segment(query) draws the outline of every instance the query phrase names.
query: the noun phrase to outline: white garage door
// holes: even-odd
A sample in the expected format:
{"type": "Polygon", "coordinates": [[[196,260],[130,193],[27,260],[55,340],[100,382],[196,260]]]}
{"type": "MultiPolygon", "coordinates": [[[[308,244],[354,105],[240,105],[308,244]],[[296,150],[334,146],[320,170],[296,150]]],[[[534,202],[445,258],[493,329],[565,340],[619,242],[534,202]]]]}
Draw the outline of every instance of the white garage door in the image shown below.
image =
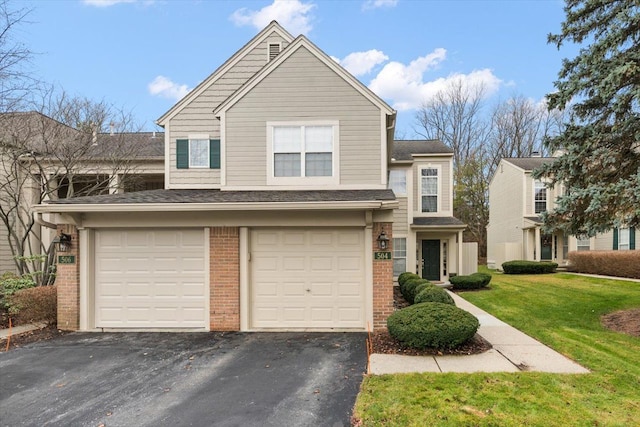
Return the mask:
{"type": "Polygon", "coordinates": [[[95,232],[96,327],[123,328],[202,328],[207,327],[208,317],[206,302],[205,268],[205,236],[203,230],[99,230],[95,232]]]}
{"type": "Polygon", "coordinates": [[[251,234],[251,265],[252,275],[251,292],[252,304],[251,323],[254,328],[365,328],[364,269],[364,233],[362,229],[344,229],[273,229],[253,230],[251,234]]]}

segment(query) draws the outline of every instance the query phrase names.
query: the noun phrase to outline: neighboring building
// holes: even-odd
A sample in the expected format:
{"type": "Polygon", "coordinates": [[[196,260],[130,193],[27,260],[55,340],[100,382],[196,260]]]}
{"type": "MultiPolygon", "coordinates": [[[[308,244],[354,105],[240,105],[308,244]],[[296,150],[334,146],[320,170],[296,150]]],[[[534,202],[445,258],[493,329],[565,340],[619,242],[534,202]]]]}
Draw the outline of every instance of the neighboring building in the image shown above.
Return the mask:
{"type": "Polygon", "coordinates": [[[519,259],[541,261],[553,261],[561,265],[567,265],[569,251],[584,250],[616,250],[637,249],[640,238],[633,227],[617,229],[607,233],[599,234],[591,238],[578,238],[574,236],[566,236],[560,231],[545,235],[542,229],[541,213],[553,208],[555,201],[562,190],[562,186],[551,189],[546,188],[542,181],[533,179],[531,174],[534,169],[554,159],[550,157],[528,157],[524,158],[502,158],[489,185],[490,220],[487,228],[488,250],[488,264],[490,268],[501,268],[502,262],[519,259]]]}
{"type": "MultiPolygon", "coordinates": [[[[451,274],[467,274],[463,267],[463,231],[467,226],[453,216],[453,150],[437,140],[425,141],[395,141],[389,172],[389,188],[393,189],[399,203],[399,208],[394,211],[394,277],[405,271],[412,271],[429,280],[447,282],[451,274]]],[[[475,265],[478,261],[471,260],[475,265]]]]}

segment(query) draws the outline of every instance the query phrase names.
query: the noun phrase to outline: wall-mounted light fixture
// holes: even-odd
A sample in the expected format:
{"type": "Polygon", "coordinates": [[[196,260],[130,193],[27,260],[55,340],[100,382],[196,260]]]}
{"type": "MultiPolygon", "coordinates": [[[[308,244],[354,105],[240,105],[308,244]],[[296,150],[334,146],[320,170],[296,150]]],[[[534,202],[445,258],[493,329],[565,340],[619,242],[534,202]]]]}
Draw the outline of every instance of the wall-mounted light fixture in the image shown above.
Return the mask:
{"type": "Polygon", "coordinates": [[[388,248],[389,244],[389,239],[386,234],[383,228],[377,239],[379,249],[381,250],[385,250],[388,248]]]}
{"type": "Polygon", "coordinates": [[[56,246],[58,251],[61,252],[66,252],[71,248],[71,244],[72,240],[70,234],[61,233],[60,234],[56,236],[53,240],[53,242],[56,246]]]}

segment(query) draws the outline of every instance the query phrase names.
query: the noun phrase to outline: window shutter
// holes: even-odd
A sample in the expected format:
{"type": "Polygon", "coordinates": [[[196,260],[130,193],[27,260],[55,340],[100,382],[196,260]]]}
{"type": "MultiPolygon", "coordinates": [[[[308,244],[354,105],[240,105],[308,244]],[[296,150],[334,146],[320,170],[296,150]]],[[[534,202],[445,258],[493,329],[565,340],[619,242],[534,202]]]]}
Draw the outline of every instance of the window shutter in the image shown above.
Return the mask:
{"type": "Polygon", "coordinates": [[[629,230],[629,241],[630,239],[629,245],[629,249],[633,250],[637,249],[635,247],[635,227],[630,227],[629,230]]]}
{"type": "Polygon", "coordinates": [[[210,139],[210,168],[213,169],[220,169],[221,158],[220,149],[220,139],[210,139]]]}
{"type": "Polygon", "coordinates": [[[613,250],[618,250],[618,228],[614,228],[613,233],[613,250]]]}
{"type": "Polygon", "coordinates": [[[189,165],[189,143],[188,139],[177,139],[176,142],[176,167],[179,169],[188,169],[189,165]]]}

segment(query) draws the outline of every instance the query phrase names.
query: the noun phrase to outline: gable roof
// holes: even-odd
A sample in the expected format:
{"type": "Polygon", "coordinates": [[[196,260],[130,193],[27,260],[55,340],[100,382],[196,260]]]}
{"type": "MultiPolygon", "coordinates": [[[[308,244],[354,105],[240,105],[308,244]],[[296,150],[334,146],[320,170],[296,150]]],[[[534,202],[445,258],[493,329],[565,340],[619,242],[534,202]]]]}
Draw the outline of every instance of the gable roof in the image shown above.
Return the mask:
{"type": "Polygon", "coordinates": [[[555,159],[552,157],[523,157],[521,158],[503,158],[503,160],[514,165],[515,166],[522,169],[526,172],[531,171],[536,168],[544,164],[552,162],[555,159]]]}
{"type": "Polygon", "coordinates": [[[303,35],[300,35],[284,49],[276,58],[269,62],[259,71],[243,85],[217,107],[213,110],[216,117],[231,107],[248,92],[259,83],[300,48],[304,47],[313,55],[326,65],[376,106],[389,115],[394,115],[397,113],[389,105],[320,49],[303,35]]]}
{"type": "Polygon", "coordinates": [[[394,143],[391,161],[409,161],[413,160],[413,154],[453,154],[453,150],[437,139],[431,140],[395,140],[394,143]]]}
{"type": "Polygon", "coordinates": [[[282,37],[290,42],[295,38],[274,20],[248,42],[224,63],[203,81],[193,89],[159,118],[155,121],[158,125],[162,126],[180,111],[185,106],[207,89],[228,71],[232,67],[247,55],[250,51],[263,42],[274,32],[278,33],[282,37]]]}

